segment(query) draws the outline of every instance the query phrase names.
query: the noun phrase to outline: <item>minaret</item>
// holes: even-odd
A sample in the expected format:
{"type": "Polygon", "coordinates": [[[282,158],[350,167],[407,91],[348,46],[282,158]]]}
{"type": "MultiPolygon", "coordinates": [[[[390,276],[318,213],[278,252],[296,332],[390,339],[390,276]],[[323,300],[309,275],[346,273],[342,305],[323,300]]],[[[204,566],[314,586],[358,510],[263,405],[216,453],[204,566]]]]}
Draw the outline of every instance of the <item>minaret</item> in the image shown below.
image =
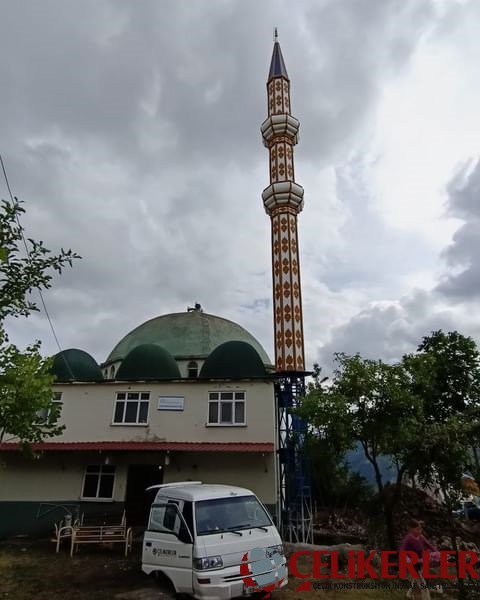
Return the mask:
{"type": "Polygon", "coordinates": [[[275,28],[275,40],[267,85],[268,107],[268,117],[263,123],[261,128],[264,144],[269,149],[270,175],[270,184],[262,193],[265,210],[271,218],[272,236],[272,258],[275,354],[275,367],[277,372],[301,372],[305,370],[303,323],[298,240],[297,227],[297,216],[303,207],[303,188],[295,182],[293,147],[298,141],[299,121],[291,115],[290,92],[290,84],[275,28]]]}

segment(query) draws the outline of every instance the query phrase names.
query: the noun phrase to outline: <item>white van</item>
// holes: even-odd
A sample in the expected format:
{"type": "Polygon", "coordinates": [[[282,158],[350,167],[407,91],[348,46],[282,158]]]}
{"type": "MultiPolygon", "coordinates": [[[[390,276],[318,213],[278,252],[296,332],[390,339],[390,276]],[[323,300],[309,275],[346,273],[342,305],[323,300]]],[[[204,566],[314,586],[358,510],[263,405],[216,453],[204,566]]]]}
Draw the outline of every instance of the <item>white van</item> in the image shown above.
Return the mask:
{"type": "Polygon", "coordinates": [[[262,566],[269,565],[257,578],[258,585],[266,579],[283,588],[287,583],[286,561],[280,536],[267,511],[252,491],[243,488],[224,485],[203,484],[199,482],[181,482],[154,486],[148,489],[158,489],[150,514],[148,529],[143,537],[142,568],[145,573],[161,573],[169,578],[177,593],[189,594],[200,600],[223,600],[251,594],[254,590],[245,582],[239,568],[246,553],[255,549],[254,555],[264,550],[262,566]]]}

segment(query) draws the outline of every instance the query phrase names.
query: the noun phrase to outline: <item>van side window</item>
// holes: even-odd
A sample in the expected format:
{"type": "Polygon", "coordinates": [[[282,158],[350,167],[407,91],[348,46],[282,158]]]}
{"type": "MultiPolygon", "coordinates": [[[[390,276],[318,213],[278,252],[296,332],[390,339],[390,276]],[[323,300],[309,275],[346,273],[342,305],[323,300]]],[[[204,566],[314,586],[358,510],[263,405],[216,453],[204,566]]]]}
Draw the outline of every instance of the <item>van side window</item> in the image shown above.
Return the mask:
{"type": "Polygon", "coordinates": [[[178,517],[177,504],[169,501],[167,507],[166,507],[164,516],[163,523],[164,528],[168,530],[173,532],[175,528],[175,522],[178,517]]]}
{"type": "MultiPolygon", "coordinates": [[[[193,535],[193,515],[192,502],[185,501],[184,504],[182,514],[185,521],[192,535],[193,535]]],[[[180,535],[184,534],[186,533],[185,528],[183,521],[181,521],[180,528],[180,535]]]]}
{"type": "Polygon", "coordinates": [[[177,503],[170,501],[166,504],[160,504],[152,506],[149,525],[149,530],[167,533],[176,533],[176,528],[178,531],[178,523],[179,519],[177,509],[177,503]]]}

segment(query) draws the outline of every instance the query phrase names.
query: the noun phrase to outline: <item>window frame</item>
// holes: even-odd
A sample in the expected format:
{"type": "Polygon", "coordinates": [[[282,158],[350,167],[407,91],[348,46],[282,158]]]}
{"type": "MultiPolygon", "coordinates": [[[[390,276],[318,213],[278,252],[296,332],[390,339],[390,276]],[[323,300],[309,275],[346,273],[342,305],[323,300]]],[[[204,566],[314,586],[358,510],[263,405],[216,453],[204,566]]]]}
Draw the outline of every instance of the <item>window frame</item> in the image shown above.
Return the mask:
{"type": "Polygon", "coordinates": [[[80,496],[80,500],[86,500],[92,502],[110,502],[114,501],[117,470],[115,465],[105,464],[88,464],[84,466],[84,471],[80,496]],[[112,476],[113,478],[112,492],[111,497],[97,496],[84,496],[86,475],[92,473],[87,473],[87,469],[93,467],[98,467],[97,495],[99,493],[102,474],[104,467],[113,468],[113,472],[104,475],[112,476]]]}
{"type": "Polygon", "coordinates": [[[247,427],[247,412],[246,391],[242,390],[228,391],[224,390],[222,391],[212,391],[208,392],[207,414],[206,427],[247,427]],[[230,403],[231,406],[232,422],[221,422],[221,403],[230,403]],[[238,423],[235,419],[235,405],[237,404],[243,404],[243,421],[238,423]],[[217,412],[217,422],[210,422],[210,407],[213,403],[218,405],[217,412]],[[231,399],[222,399],[222,394],[230,394],[234,397],[231,399]],[[237,393],[239,395],[243,395],[242,399],[236,397],[237,393]],[[212,398],[213,393],[217,395],[217,398],[212,398]]]}
{"type": "Polygon", "coordinates": [[[111,426],[132,427],[149,427],[149,421],[150,413],[151,391],[131,391],[119,391],[115,392],[115,396],[111,421],[111,426]],[[123,421],[115,421],[117,402],[123,402],[125,406],[128,401],[137,403],[137,413],[135,422],[125,422],[126,406],[123,409],[123,421]],[[140,410],[140,405],[143,401],[147,403],[147,413],[145,422],[138,422],[140,410]],[[138,400],[128,399],[128,394],[138,394],[138,400]],[[148,399],[142,399],[141,394],[148,394],[148,399]],[[124,394],[126,398],[120,399],[118,398],[119,394],[124,394]]]}
{"type": "Polygon", "coordinates": [[[193,526],[194,522],[193,511],[193,502],[166,498],[153,503],[150,510],[147,526],[147,531],[151,532],[155,532],[168,535],[172,535],[181,541],[186,537],[190,538],[188,543],[193,543],[195,534],[193,526]],[[152,528],[152,514],[156,508],[164,508],[164,510],[161,528],[152,528]],[[175,513],[175,517],[172,530],[165,526],[165,520],[167,516],[167,511],[171,508],[175,513]],[[188,523],[184,515],[184,510],[187,503],[190,505],[191,524],[188,523]]]}
{"type": "Polygon", "coordinates": [[[38,423],[45,423],[49,419],[53,409],[58,407],[58,412],[57,423],[59,422],[62,415],[63,403],[62,399],[63,391],[54,391],[53,394],[54,396],[52,400],[50,409],[41,409],[37,411],[37,415],[38,423]]]}
{"type": "Polygon", "coordinates": [[[193,379],[197,379],[199,374],[199,369],[198,362],[193,360],[192,360],[187,363],[187,378],[193,379]],[[194,370],[196,374],[191,374],[194,370]]]}

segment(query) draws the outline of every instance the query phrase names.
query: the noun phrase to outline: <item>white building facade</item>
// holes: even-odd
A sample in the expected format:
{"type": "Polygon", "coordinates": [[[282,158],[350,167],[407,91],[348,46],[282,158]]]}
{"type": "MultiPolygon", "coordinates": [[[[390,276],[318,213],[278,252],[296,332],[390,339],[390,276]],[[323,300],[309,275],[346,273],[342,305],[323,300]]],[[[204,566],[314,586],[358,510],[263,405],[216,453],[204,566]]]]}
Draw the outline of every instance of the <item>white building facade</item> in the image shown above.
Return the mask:
{"type": "Polygon", "coordinates": [[[145,488],[156,483],[192,480],[243,486],[252,489],[274,514],[277,498],[275,449],[276,445],[273,366],[259,342],[238,324],[203,312],[198,306],[187,312],[161,316],[146,322],[123,338],[101,366],[82,350],[68,350],[55,356],[54,366],[57,382],[54,387],[56,400],[61,403],[60,423],[66,427],[62,434],[33,446],[34,457],[27,457],[14,442],[0,446],[0,536],[47,534],[54,523],[66,514],[113,517],[126,511],[127,523],[145,527],[152,496],[145,488]]]}

